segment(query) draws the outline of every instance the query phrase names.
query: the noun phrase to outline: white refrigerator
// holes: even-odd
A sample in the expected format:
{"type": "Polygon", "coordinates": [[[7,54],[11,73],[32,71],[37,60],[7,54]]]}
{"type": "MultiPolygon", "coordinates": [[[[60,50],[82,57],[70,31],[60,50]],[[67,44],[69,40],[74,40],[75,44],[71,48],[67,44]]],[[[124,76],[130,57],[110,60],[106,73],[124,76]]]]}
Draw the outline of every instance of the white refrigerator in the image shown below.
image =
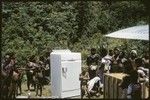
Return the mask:
{"type": "Polygon", "coordinates": [[[65,98],[69,97],[78,96],[80,95],[80,86],[79,75],[81,72],[81,53],[78,53],[72,52],[68,50],[54,50],[50,55],[51,71],[51,81],[52,97],[57,98],[65,98]]]}

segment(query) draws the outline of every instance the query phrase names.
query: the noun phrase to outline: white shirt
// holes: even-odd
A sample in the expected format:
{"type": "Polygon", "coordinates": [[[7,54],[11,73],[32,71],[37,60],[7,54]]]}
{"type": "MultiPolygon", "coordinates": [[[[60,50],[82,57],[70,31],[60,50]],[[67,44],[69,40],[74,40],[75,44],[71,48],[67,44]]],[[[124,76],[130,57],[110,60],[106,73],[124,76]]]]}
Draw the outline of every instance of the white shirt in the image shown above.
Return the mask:
{"type": "Polygon", "coordinates": [[[148,77],[149,73],[149,69],[142,67],[138,67],[138,70],[137,70],[140,75],[142,75],[142,77],[148,77]]]}
{"type": "Polygon", "coordinates": [[[100,78],[96,76],[97,77],[95,77],[89,81],[88,81],[87,85],[88,83],[88,91],[91,91],[94,86],[94,84],[98,82],[99,80],[100,82],[100,78]]]}

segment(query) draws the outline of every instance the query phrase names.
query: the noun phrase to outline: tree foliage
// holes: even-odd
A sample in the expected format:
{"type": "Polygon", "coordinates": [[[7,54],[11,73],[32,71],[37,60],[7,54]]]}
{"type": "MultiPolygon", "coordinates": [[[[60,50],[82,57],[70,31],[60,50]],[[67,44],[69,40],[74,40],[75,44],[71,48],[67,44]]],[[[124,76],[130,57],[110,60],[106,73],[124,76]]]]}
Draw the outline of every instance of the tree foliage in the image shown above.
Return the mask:
{"type": "MultiPolygon", "coordinates": [[[[27,59],[31,55],[36,55],[37,57],[41,56],[45,56],[46,52],[56,48],[66,49],[67,48],[73,51],[77,51],[82,53],[84,60],[88,53],[89,48],[94,47],[99,49],[101,44],[105,41],[109,44],[109,49],[120,45],[124,45],[124,42],[121,40],[111,39],[107,39],[102,36],[105,34],[117,30],[128,27],[136,25],[147,24],[148,22],[148,17],[145,5],[139,1],[128,1],[112,2],[90,1],[80,1],[68,2],[64,1],[40,2],[3,2],[2,17],[2,56],[7,52],[15,52],[19,64],[25,64],[27,59]],[[116,42],[120,40],[122,42],[116,42]]],[[[142,41],[133,41],[131,40],[126,42],[129,50],[134,48],[129,48],[135,45],[138,49],[140,53],[144,47],[143,43],[146,43],[142,41]]],[[[147,46],[149,44],[146,42],[147,46]]]]}

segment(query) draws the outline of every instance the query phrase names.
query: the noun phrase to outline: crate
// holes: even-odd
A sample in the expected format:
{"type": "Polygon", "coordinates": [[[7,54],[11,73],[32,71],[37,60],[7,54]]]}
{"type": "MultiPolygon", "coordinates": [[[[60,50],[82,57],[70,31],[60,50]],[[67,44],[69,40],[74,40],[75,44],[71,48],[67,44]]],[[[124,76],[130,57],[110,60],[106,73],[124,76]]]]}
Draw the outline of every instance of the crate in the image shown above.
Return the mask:
{"type": "MultiPolygon", "coordinates": [[[[126,77],[126,74],[120,73],[105,73],[104,76],[104,98],[107,99],[123,99],[124,98],[122,94],[123,94],[123,90],[119,87],[119,85],[122,80],[125,75],[126,77]]],[[[143,83],[142,86],[142,98],[147,98],[149,96],[149,92],[148,87],[145,86],[145,83],[143,83]]]]}

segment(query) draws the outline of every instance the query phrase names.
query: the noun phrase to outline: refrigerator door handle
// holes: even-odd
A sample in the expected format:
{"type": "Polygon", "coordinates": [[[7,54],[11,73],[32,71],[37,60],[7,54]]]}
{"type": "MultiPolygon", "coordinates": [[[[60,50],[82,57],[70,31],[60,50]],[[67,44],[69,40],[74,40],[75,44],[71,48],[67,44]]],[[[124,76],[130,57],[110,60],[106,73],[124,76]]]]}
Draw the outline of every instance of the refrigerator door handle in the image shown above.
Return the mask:
{"type": "Polygon", "coordinates": [[[67,71],[67,66],[66,68],[66,73],[67,71]]]}
{"type": "Polygon", "coordinates": [[[63,67],[62,69],[63,73],[66,73],[67,71],[67,67],[63,67]]]}

